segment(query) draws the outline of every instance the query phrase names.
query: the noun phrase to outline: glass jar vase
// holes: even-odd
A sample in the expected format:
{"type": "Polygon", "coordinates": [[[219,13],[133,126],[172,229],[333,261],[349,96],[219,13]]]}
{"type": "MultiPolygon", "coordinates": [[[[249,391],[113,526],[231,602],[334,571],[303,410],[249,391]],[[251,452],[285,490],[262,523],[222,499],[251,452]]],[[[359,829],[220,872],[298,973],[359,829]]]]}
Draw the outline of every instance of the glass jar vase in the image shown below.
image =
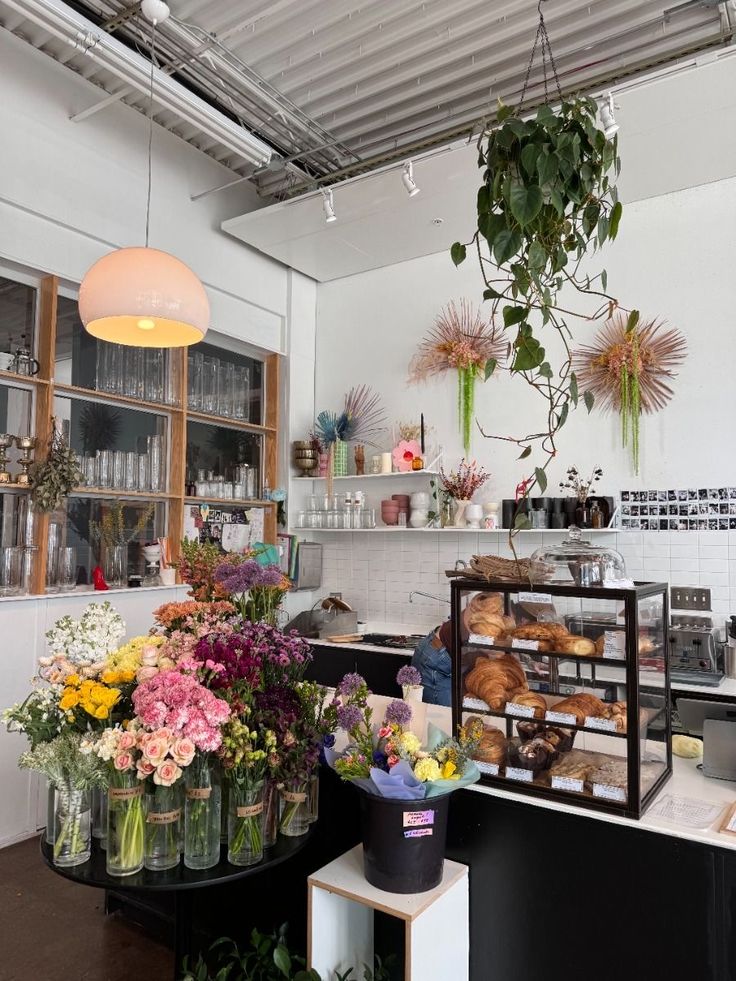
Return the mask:
{"type": "Polygon", "coordinates": [[[197,753],[194,759],[185,772],[184,839],[184,864],[189,869],[208,869],[216,865],[220,858],[221,810],[221,789],[219,768],[212,765],[209,754],[197,753]]]}
{"type": "Polygon", "coordinates": [[[229,791],[228,832],[228,860],[231,864],[244,867],[256,864],[262,860],[264,844],[264,781],[250,784],[231,781],[229,791]]]}
{"type": "Polygon", "coordinates": [[[55,822],[56,800],[56,787],[51,781],[47,781],[47,812],[46,819],[45,840],[47,844],[53,844],[55,837],[55,822]]]}
{"type": "Polygon", "coordinates": [[[67,783],[57,788],[54,826],[53,863],[60,867],[69,867],[82,864],[90,858],[91,850],[91,805],[89,790],[79,790],[67,783]]]}
{"type": "Polygon", "coordinates": [[[106,583],[111,587],[121,587],[127,585],[127,569],[128,549],[128,545],[114,545],[105,547],[103,559],[103,573],[106,583]]]}
{"type": "Polygon", "coordinates": [[[265,781],[264,788],[264,848],[272,847],[276,842],[278,836],[279,814],[279,793],[278,784],[275,779],[270,778],[265,781]]]}
{"type": "Polygon", "coordinates": [[[309,829],[308,788],[309,777],[305,775],[285,780],[280,788],[280,802],[279,833],[285,836],[297,837],[306,833],[309,829]]]}
{"type": "Polygon", "coordinates": [[[179,789],[176,785],[169,787],[155,785],[145,794],[146,820],[145,849],[144,863],[146,868],[152,871],[161,871],[175,867],[180,861],[180,837],[181,805],[179,789]]]}
{"type": "Polygon", "coordinates": [[[316,822],[318,818],[319,808],[319,771],[316,771],[310,776],[307,787],[307,802],[308,820],[310,824],[316,822]]]}
{"type": "Polygon", "coordinates": [[[134,874],[142,869],[144,864],[145,819],[143,793],[144,785],[138,778],[135,771],[121,772],[116,770],[111,778],[111,783],[107,792],[106,870],[109,875],[122,877],[134,874]]]}

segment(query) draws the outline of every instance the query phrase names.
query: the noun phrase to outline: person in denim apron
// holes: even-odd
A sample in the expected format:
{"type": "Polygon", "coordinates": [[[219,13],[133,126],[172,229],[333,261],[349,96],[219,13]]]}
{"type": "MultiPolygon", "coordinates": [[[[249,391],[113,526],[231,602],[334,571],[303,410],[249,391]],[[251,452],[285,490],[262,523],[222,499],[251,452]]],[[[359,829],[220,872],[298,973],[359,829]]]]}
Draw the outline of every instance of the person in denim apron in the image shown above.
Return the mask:
{"type": "Polygon", "coordinates": [[[452,665],[449,650],[452,628],[449,620],[432,631],[418,643],[413,654],[411,664],[420,672],[424,688],[423,699],[425,703],[447,706],[451,706],[452,665]]]}

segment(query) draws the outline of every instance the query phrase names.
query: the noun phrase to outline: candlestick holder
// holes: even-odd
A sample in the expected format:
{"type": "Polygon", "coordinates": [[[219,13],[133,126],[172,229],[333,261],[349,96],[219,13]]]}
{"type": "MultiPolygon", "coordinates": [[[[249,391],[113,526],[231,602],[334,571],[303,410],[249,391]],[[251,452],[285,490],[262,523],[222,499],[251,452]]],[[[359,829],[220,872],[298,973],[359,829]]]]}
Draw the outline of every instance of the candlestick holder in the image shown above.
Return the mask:
{"type": "Polygon", "coordinates": [[[11,475],[6,466],[8,459],[6,451],[13,443],[15,438],[13,434],[0,433],[0,485],[7,485],[12,482],[11,475]]]}
{"type": "Polygon", "coordinates": [[[23,486],[30,486],[30,480],[29,470],[33,460],[33,451],[37,445],[37,438],[33,436],[16,436],[15,439],[17,448],[21,450],[22,454],[18,461],[22,472],[18,475],[17,480],[18,485],[23,486]]]}

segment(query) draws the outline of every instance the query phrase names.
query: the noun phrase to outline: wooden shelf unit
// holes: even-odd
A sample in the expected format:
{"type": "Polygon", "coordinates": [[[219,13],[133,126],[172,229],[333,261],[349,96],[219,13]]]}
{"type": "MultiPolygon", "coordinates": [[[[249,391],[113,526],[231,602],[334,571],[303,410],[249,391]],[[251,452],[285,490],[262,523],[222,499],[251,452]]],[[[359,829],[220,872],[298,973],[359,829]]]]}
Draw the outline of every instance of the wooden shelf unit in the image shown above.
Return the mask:
{"type": "MultiPolygon", "coordinates": [[[[276,544],[276,505],[271,501],[187,498],[185,492],[187,424],[189,419],[219,427],[241,429],[263,437],[263,478],[271,488],[278,485],[278,447],[280,355],[271,354],[264,356],[264,425],[187,410],[187,348],[171,350],[172,366],[178,380],[178,405],[158,403],[54,381],[59,280],[54,275],[42,279],[39,294],[38,351],[39,373],[33,377],[0,370],[0,385],[26,388],[33,393],[32,430],[39,442],[34,458],[42,459],[51,438],[54,400],[55,394],[84,400],[116,404],[166,416],[169,422],[168,433],[169,451],[168,492],[160,493],[114,489],[77,487],[70,496],[81,497],[162,502],[167,506],[166,527],[174,559],[178,558],[183,534],[185,506],[204,502],[221,506],[263,507],[264,511],[264,540],[276,544]]],[[[34,542],[39,546],[31,583],[31,594],[45,595],[46,549],[50,516],[36,513],[34,521],[34,542]]],[[[24,490],[11,485],[8,489],[21,494],[24,490]]]]}

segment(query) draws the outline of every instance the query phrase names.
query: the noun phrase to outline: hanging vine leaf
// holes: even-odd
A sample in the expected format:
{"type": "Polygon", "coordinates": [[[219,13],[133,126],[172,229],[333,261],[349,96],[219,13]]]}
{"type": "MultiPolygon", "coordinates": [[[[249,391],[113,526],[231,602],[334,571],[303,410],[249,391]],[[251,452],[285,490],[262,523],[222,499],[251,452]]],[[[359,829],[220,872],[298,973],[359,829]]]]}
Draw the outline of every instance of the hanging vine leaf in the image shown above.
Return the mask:
{"type": "Polygon", "coordinates": [[[456,267],[466,259],[466,245],[455,241],[451,248],[451,254],[452,260],[456,267]]]}
{"type": "Polygon", "coordinates": [[[530,333],[520,333],[515,345],[515,356],[510,370],[515,372],[531,370],[538,367],[544,360],[545,352],[537,340],[533,337],[530,333]]]}
{"type": "Polygon", "coordinates": [[[519,455],[518,459],[524,459],[531,455],[532,449],[530,445],[525,447],[521,454],[519,455]]]}
{"type": "Polygon", "coordinates": [[[593,405],[594,407],[595,398],[593,393],[589,391],[585,391],[583,395],[584,403],[586,407],[588,414],[592,411],[593,405]]]}
{"type": "Polygon", "coordinates": [[[511,186],[510,197],[510,207],[513,216],[522,227],[529,225],[537,216],[541,210],[543,202],[543,195],[540,187],[535,184],[527,185],[516,183],[511,186]]]}
{"type": "Polygon", "coordinates": [[[548,482],[546,472],[542,469],[537,467],[535,470],[535,476],[540,493],[544,493],[547,487],[548,482]]]}
{"type": "Polygon", "coordinates": [[[623,210],[622,206],[620,201],[616,201],[610,215],[609,236],[611,240],[615,239],[618,233],[619,225],[623,210]]]}
{"type": "Polygon", "coordinates": [[[486,361],[484,372],[484,376],[486,381],[490,378],[498,365],[498,360],[491,358],[486,361]]]}

